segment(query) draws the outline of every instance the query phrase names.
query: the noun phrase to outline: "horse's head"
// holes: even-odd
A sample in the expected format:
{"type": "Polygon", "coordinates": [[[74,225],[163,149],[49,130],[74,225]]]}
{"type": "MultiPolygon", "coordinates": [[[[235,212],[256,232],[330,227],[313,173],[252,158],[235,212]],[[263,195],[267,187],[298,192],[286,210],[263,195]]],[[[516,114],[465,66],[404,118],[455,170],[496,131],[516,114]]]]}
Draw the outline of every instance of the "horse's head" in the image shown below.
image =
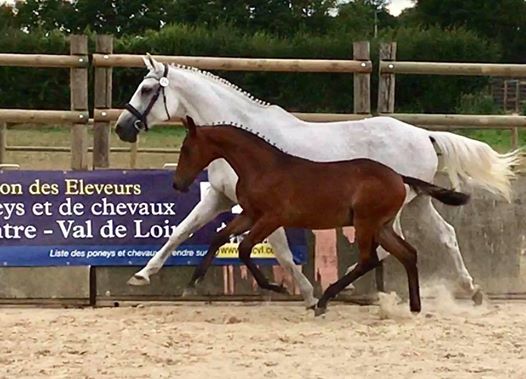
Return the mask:
{"type": "Polygon", "coordinates": [[[169,66],[158,62],[149,55],[143,59],[149,72],[144,78],[132,97],[117,121],[115,130],[120,139],[127,142],[136,142],[138,133],[142,130],[147,131],[150,125],[176,117],[181,117],[183,112],[173,85],[169,78],[169,66]]]}
{"type": "Polygon", "coordinates": [[[217,157],[206,138],[196,125],[191,117],[187,116],[185,120],[183,117],[183,123],[188,131],[182,145],[178,162],[173,181],[173,186],[175,190],[186,192],[199,173],[211,163],[217,157]]]}

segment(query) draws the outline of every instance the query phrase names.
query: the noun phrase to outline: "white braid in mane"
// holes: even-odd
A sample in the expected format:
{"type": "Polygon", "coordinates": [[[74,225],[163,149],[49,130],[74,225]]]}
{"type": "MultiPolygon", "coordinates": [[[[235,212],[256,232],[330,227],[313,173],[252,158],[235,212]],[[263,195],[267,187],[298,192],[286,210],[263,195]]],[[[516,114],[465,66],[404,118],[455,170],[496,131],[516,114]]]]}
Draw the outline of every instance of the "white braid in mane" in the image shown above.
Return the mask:
{"type": "Polygon", "coordinates": [[[212,122],[211,124],[203,125],[204,126],[211,126],[218,127],[229,126],[237,128],[245,131],[264,141],[278,150],[286,154],[291,154],[282,148],[277,145],[277,144],[258,132],[251,129],[239,123],[222,121],[220,122],[212,122]]]}
{"type": "Polygon", "coordinates": [[[202,70],[192,66],[183,65],[179,64],[170,64],[169,66],[170,68],[179,69],[199,74],[205,78],[207,78],[236,91],[247,98],[250,101],[260,106],[265,107],[269,107],[271,104],[255,97],[251,94],[225,79],[215,75],[207,71],[202,70]]]}

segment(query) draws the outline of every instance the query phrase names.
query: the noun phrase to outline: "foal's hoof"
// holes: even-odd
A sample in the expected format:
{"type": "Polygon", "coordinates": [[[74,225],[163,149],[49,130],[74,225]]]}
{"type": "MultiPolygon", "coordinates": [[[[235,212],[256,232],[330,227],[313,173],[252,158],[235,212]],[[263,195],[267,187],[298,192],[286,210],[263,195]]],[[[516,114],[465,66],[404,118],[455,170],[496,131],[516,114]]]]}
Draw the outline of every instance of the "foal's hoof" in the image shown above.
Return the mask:
{"type": "Polygon", "coordinates": [[[475,305],[478,306],[482,305],[484,299],[484,295],[481,289],[479,288],[478,287],[472,296],[472,299],[475,305]]]}
{"type": "Polygon", "coordinates": [[[196,287],[187,287],[183,290],[182,297],[187,297],[194,296],[198,295],[196,287]]]}
{"type": "Polygon", "coordinates": [[[325,307],[320,307],[316,306],[314,309],[314,313],[315,317],[318,317],[326,313],[327,312],[327,308],[325,307]]]}
{"type": "Polygon", "coordinates": [[[270,290],[279,293],[284,294],[288,294],[288,292],[287,288],[282,285],[280,285],[273,283],[269,283],[268,288],[270,290]]]}

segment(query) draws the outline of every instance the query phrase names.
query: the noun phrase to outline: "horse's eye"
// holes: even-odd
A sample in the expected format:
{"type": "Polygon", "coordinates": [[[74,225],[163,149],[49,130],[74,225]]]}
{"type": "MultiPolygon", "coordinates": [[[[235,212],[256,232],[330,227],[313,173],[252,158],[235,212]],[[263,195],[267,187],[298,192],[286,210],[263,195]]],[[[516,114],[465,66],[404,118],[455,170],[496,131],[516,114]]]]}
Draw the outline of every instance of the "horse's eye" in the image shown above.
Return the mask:
{"type": "Polygon", "coordinates": [[[152,87],[142,87],[141,90],[141,94],[146,95],[151,93],[152,91],[152,87]]]}

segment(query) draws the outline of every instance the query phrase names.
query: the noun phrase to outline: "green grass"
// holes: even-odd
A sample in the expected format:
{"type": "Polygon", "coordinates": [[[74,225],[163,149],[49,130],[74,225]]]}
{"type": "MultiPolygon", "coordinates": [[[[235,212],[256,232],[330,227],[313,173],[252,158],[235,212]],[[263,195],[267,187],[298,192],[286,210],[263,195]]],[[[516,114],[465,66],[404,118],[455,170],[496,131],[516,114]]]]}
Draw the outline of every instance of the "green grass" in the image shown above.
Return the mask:
{"type": "MultiPolygon", "coordinates": [[[[512,149],[511,140],[511,130],[498,130],[494,129],[486,130],[466,130],[462,130],[454,131],[455,133],[463,135],[467,137],[485,142],[501,153],[506,152],[512,149]]],[[[519,129],[519,137],[518,146],[526,146],[526,133],[523,129],[519,129]]]]}

